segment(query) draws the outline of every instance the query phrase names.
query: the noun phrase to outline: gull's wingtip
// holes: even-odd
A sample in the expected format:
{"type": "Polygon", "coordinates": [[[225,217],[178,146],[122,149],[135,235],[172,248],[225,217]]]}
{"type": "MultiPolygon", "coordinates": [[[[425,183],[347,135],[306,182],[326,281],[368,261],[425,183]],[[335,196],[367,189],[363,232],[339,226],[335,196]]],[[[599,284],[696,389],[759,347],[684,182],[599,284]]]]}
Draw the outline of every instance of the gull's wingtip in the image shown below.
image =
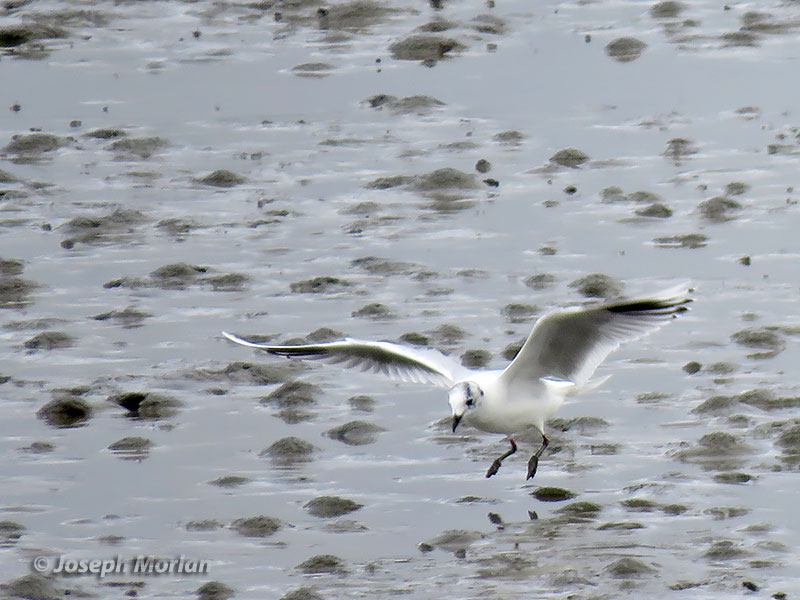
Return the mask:
{"type": "Polygon", "coordinates": [[[243,345],[251,345],[251,343],[235,335],[225,331],[222,331],[222,336],[228,340],[235,343],[243,345]]]}
{"type": "Polygon", "coordinates": [[[690,304],[695,301],[692,296],[696,289],[690,281],[684,281],[665,291],[665,301],[672,304],[675,312],[672,316],[677,318],[678,314],[686,312],[690,310],[690,304]]]}
{"type": "Polygon", "coordinates": [[[658,293],[657,296],[666,301],[670,301],[683,300],[687,302],[693,301],[692,294],[695,290],[695,288],[691,281],[686,280],[674,285],[658,293]]]}
{"type": "Polygon", "coordinates": [[[663,305],[663,307],[671,307],[675,314],[685,312],[690,310],[689,304],[694,301],[693,294],[696,290],[691,281],[683,281],[668,288],[663,289],[644,298],[645,301],[651,301],[663,305]]]}
{"type": "Polygon", "coordinates": [[[228,340],[237,344],[244,346],[258,349],[263,350],[274,353],[271,347],[265,344],[258,343],[248,340],[227,332],[221,331],[222,335],[228,340]]]}

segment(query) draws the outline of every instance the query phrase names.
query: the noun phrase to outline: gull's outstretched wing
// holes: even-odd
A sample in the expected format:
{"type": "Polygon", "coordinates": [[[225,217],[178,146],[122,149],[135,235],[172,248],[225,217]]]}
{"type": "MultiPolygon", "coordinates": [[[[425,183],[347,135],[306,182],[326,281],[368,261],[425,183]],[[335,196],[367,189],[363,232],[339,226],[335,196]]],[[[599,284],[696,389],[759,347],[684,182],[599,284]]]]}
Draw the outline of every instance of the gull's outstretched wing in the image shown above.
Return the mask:
{"type": "Polygon", "coordinates": [[[442,387],[450,387],[467,376],[470,371],[452,359],[433,349],[419,349],[389,342],[359,340],[348,338],[338,341],[304,345],[271,345],[252,342],[223,331],[222,335],[229,340],[242,345],[263,350],[272,354],[309,359],[319,359],[332,364],[341,364],[346,367],[360,368],[361,371],[379,373],[404,381],[433,384],[442,387]]]}
{"type": "Polygon", "coordinates": [[[686,287],[671,289],[656,297],[616,302],[597,306],[575,307],[554,310],[538,320],[520,351],[501,376],[508,384],[519,383],[535,383],[541,376],[569,380],[580,386],[585,384],[596,369],[610,353],[618,348],[621,343],[641,337],[655,330],[688,309],[686,305],[691,302],[686,287]]]}

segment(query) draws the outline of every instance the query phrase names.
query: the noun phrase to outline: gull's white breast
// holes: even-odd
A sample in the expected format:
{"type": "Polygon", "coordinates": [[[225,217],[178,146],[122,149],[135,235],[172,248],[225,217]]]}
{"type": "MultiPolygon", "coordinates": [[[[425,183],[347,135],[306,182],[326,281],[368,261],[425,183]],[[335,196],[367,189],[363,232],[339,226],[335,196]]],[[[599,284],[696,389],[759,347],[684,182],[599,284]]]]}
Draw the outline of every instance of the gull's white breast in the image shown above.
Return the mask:
{"type": "Polygon", "coordinates": [[[479,385],[484,392],[484,396],[475,408],[465,413],[465,422],[483,431],[494,433],[512,434],[534,426],[543,434],[545,421],[556,412],[563,403],[565,395],[571,384],[563,382],[550,382],[543,380],[532,382],[518,382],[509,386],[504,378],[500,377],[501,371],[473,373],[472,381],[479,385]]]}

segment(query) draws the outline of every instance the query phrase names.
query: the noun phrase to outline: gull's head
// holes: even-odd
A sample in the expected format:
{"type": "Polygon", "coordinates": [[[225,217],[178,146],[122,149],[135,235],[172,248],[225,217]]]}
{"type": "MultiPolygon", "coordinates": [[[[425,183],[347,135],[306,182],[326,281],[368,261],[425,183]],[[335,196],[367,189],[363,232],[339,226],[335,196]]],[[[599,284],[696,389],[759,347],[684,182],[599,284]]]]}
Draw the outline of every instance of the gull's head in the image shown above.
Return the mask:
{"type": "Polygon", "coordinates": [[[484,392],[476,383],[467,381],[458,383],[450,389],[448,400],[452,410],[453,419],[452,430],[454,432],[464,416],[470,411],[475,409],[480,403],[483,398],[484,392]]]}

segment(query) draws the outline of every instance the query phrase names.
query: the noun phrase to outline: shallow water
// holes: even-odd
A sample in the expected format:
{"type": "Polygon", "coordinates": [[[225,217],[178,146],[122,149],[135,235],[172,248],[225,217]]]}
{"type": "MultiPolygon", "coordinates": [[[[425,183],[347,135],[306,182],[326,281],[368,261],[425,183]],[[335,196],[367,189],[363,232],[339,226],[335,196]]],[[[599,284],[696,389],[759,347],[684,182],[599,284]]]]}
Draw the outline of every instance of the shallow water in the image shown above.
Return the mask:
{"type": "Polygon", "coordinates": [[[212,579],[231,587],[239,598],[278,598],[296,588],[311,587],[323,598],[358,597],[614,597],[626,592],[724,599],[755,586],[768,595],[797,591],[798,538],[793,499],[800,446],[793,435],[800,394],[792,375],[798,360],[797,125],[793,114],[800,7],[777,3],[756,14],[746,6],[693,3],[672,17],[667,3],[445,3],[441,9],[401,4],[335,3],[320,17],[317,4],[81,3],[42,2],[5,10],[0,28],[35,23],[64,26],[66,37],[6,48],[0,66],[2,110],[0,122],[0,258],[23,261],[0,263],[0,389],[3,400],[2,476],[0,582],[30,574],[33,558],[186,557],[210,561],[209,573],[55,578],[56,588],[80,588],[103,597],[134,589],[141,598],[187,596],[212,579]],[[686,280],[695,287],[693,311],[673,325],[612,355],[598,374],[614,374],[602,388],[568,403],[550,428],[552,443],[533,482],[524,482],[525,462],[534,438],[489,481],[483,476],[490,461],[508,447],[502,438],[467,430],[455,436],[439,421],[449,413],[443,392],[312,364],[305,368],[226,343],[220,330],[296,339],[322,327],[369,339],[394,339],[415,331],[449,353],[488,349],[492,368],[504,366],[503,349],[528,333],[531,314],[583,298],[570,283],[593,272],[621,279],[632,296],[686,280]],[[440,35],[464,46],[420,60],[395,60],[389,47],[437,18],[452,22],[440,35]],[[138,418],[107,398],[125,392],[159,393],[181,402],[172,415],[138,418]],[[66,395],[89,404],[91,416],[65,429],[36,416],[50,400],[66,395]],[[318,496],[341,496],[364,506],[339,517],[314,517],[303,505],[318,496]],[[383,427],[368,444],[350,445],[325,434],[356,419],[383,427]],[[289,435],[316,447],[303,461],[259,454],[289,435]],[[283,383],[297,379],[319,387],[308,399],[260,402],[283,383]],[[235,520],[260,515],[280,519],[280,528],[259,538],[239,534],[235,520]],[[647,44],[626,63],[609,56],[606,45],[624,36],[647,44]],[[332,573],[306,574],[297,565],[325,553],[343,561],[332,573]],[[542,502],[529,495],[541,486],[565,487],[577,496],[564,502],[542,502]],[[321,293],[293,293],[291,285],[321,276],[337,278],[321,293]],[[117,454],[108,447],[129,436],[150,440],[150,449],[117,454]],[[550,159],[567,147],[589,158],[573,169],[550,159]],[[371,412],[354,408],[347,400],[362,393],[374,398],[371,412]],[[668,218],[636,215],[656,202],[669,208],[668,218]],[[230,474],[248,478],[233,488],[208,483],[230,474]],[[529,276],[551,274],[543,290],[525,285],[529,276]],[[373,109],[369,100],[379,93],[398,98],[373,109]],[[699,204],[720,195],[736,201],[715,203],[716,212],[699,204]],[[52,137],[14,141],[35,129],[52,137]],[[492,163],[485,175],[473,168],[480,158],[492,163]],[[703,365],[695,375],[681,369],[692,360],[703,365]],[[715,408],[693,411],[716,395],[715,408]],[[282,368],[254,374],[256,364],[282,368]]]}

